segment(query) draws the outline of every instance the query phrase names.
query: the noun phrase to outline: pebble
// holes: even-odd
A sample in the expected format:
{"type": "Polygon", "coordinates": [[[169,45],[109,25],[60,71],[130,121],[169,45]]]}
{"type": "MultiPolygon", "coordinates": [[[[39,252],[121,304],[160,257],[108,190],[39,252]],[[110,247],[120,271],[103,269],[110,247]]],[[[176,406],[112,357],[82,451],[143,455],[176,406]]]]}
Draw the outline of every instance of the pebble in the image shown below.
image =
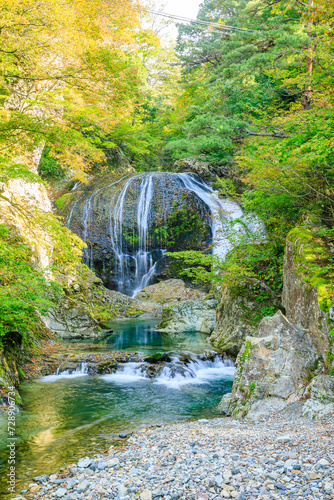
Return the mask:
{"type": "Polygon", "coordinates": [[[92,462],[91,461],[89,458],[85,458],[83,459],[78,462],[78,467],[82,468],[86,468],[90,466],[92,462]]]}
{"type": "Polygon", "coordinates": [[[64,497],[67,493],[67,489],[63,488],[60,488],[56,490],[55,495],[58,498],[64,497]]]}
{"type": "Polygon", "coordinates": [[[278,499],[295,500],[329,500],[334,498],[334,457],[332,445],[332,437],[334,425],[334,414],[329,414],[317,421],[304,418],[301,414],[291,414],[283,412],[257,422],[246,422],[223,418],[180,423],[137,430],[130,439],[119,448],[111,446],[106,456],[99,455],[96,459],[86,457],[78,462],[78,467],[71,466],[59,475],[54,474],[43,481],[37,481],[41,476],[37,477],[28,494],[29,500],[53,500],[64,497],[64,500],[136,500],[222,500],[226,498],[238,500],[274,500],[278,499]]]}

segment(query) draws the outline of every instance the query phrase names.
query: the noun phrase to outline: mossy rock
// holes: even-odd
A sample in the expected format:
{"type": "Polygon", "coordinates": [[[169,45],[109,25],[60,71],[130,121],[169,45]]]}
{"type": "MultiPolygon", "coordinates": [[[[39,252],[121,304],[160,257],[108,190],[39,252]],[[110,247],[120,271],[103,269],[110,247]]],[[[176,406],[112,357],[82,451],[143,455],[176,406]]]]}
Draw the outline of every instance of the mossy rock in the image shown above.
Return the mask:
{"type": "Polygon", "coordinates": [[[168,363],[172,361],[168,354],[159,352],[145,358],[144,361],[148,363],[152,363],[153,364],[166,362],[168,363]]]}

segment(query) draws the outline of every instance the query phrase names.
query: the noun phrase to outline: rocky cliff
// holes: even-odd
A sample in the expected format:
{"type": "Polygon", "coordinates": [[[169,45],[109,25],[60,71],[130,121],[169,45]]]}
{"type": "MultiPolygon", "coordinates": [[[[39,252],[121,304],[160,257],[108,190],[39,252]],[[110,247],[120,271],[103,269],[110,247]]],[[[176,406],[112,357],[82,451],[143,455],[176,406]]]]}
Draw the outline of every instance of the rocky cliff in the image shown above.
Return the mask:
{"type": "Polygon", "coordinates": [[[332,333],[334,326],[334,310],[331,295],[333,286],[326,277],[318,276],[313,269],[312,262],[319,260],[319,266],[326,266],[320,259],[324,259],[326,250],[321,243],[312,237],[312,230],[305,228],[297,228],[290,233],[287,240],[284,262],[283,275],[284,282],[283,289],[283,304],[285,308],[287,318],[306,333],[311,339],[314,346],[321,356],[329,372],[334,366],[334,358],[332,345],[334,340],[332,333]]]}
{"type": "Polygon", "coordinates": [[[235,357],[237,356],[243,344],[246,336],[255,334],[256,328],[247,321],[246,312],[255,308],[255,304],[250,300],[244,297],[238,296],[233,296],[228,288],[224,287],[221,291],[220,298],[220,303],[216,310],[216,322],[214,330],[210,338],[210,342],[215,346],[218,347],[228,354],[235,357]]]}
{"type": "Polygon", "coordinates": [[[231,399],[223,401],[221,407],[225,412],[237,418],[257,419],[267,414],[281,410],[291,403],[298,402],[303,405],[303,413],[314,418],[334,410],[333,327],[333,287],[324,270],[328,264],[328,250],[319,239],[315,238],[311,227],[295,228],[287,237],[283,272],[284,276],[283,303],[286,310],[286,317],[279,312],[273,317],[264,318],[252,335],[247,336],[236,360],[237,369],[231,399]]]}

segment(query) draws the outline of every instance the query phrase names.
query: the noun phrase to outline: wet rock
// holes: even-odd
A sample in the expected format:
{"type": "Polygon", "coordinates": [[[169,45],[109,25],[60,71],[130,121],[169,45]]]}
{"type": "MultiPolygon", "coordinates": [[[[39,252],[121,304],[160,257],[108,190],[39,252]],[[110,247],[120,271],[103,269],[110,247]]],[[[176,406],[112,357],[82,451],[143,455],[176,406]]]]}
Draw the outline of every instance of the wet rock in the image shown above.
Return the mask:
{"type": "Polygon", "coordinates": [[[154,354],[149,356],[144,359],[145,362],[154,364],[159,363],[170,363],[172,360],[168,353],[156,353],[154,354]]]}
{"type": "Polygon", "coordinates": [[[228,171],[226,167],[199,160],[197,159],[187,158],[179,160],[174,163],[173,168],[174,172],[190,172],[198,175],[207,182],[211,182],[215,181],[217,176],[220,177],[225,177],[228,175],[228,171]]]}
{"type": "Polygon", "coordinates": [[[211,241],[212,235],[210,209],[192,190],[188,189],[180,176],[169,172],[150,172],[131,175],[105,175],[97,177],[89,184],[82,184],[74,192],[70,203],[63,205],[62,214],[66,219],[71,230],[87,242],[89,248],[85,252],[86,262],[94,269],[107,288],[119,290],[130,295],[135,289],[140,289],[141,281],[136,274],[136,264],[134,256],[140,255],[139,238],[142,227],[138,227],[138,215],[142,203],[142,194],[147,194],[145,201],[149,201],[148,213],[145,225],[147,229],[145,240],[145,249],[153,263],[162,265],[160,272],[169,265],[164,250],[199,249],[211,241]],[[193,216],[194,225],[181,224],[185,216],[193,216]],[[177,222],[179,231],[172,232],[177,222]],[[146,185],[148,192],[143,191],[146,185]],[[123,271],[127,269],[125,278],[123,271]],[[122,264],[118,265],[121,258],[122,264]]]}

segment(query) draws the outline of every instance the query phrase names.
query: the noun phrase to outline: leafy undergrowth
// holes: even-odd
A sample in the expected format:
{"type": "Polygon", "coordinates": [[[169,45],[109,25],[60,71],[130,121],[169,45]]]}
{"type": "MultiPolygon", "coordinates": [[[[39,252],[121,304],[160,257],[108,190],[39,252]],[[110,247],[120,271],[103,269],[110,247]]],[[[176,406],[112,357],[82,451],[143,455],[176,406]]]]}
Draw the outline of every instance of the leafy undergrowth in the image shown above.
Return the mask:
{"type": "Polygon", "coordinates": [[[331,246],[334,242],[334,230],[324,227],[308,227],[307,225],[294,228],[289,234],[287,239],[293,242],[295,261],[298,264],[297,271],[311,288],[316,287],[320,309],[327,312],[334,301],[334,256],[331,252],[331,246]]]}

